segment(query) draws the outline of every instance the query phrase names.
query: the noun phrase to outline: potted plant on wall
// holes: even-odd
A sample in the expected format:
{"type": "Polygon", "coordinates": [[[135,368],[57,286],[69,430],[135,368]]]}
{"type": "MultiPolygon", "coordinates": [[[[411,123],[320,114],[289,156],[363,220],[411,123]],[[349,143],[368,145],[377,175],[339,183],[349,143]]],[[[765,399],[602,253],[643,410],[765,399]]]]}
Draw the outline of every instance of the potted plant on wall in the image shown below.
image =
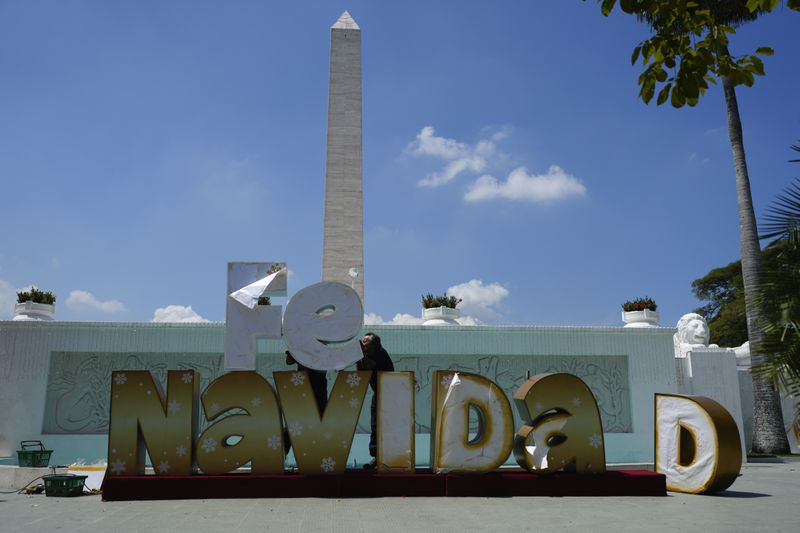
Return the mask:
{"type": "Polygon", "coordinates": [[[15,306],[15,315],[13,320],[54,320],[56,295],[49,291],[42,291],[35,287],[32,287],[28,290],[17,292],[17,302],[15,306]]]}
{"type": "Polygon", "coordinates": [[[462,300],[454,296],[448,296],[445,294],[438,296],[429,293],[422,296],[422,311],[423,325],[459,325],[456,320],[459,316],[459,312],[456,307],[462,300]]]}
{"type": "Polygon", "coordinates": [[[657,311],[657,304],[652,298],[644,297],[624,302],[622,305],[622,319],[626,327],[655,327],[658,325],[659,315],[657,311]]]}

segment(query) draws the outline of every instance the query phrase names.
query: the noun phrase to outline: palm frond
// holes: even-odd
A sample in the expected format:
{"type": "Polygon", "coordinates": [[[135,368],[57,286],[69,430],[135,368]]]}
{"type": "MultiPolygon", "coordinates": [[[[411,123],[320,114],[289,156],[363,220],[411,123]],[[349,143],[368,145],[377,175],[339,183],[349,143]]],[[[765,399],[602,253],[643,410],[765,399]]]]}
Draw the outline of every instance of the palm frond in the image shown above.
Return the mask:
{"type": "Polygon", "coordinates": [[[800,179],[796,179],[793,183],[786,187],[782,193],[778,195],[768,207],[763,215],[759,233],[761,240],[779,238],[794,241],[800,237],[798,230],[800,226],[800,179]]]}

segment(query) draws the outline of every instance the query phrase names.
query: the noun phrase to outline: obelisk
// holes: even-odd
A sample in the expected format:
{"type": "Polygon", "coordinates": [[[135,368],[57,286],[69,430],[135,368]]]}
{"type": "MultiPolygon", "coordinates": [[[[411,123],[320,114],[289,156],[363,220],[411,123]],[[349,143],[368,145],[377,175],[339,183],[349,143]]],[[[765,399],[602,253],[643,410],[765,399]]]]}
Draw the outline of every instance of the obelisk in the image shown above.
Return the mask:
{"type": "Polygon", "coordinates": [[[353,287],[363,301],[364,293],[363,214],[362,203],[362,100],[361,77],[361,30],[346,10],[331,28],[330,67],[325,192],[323,258],[323,281],[337,281],[353,287]]]}

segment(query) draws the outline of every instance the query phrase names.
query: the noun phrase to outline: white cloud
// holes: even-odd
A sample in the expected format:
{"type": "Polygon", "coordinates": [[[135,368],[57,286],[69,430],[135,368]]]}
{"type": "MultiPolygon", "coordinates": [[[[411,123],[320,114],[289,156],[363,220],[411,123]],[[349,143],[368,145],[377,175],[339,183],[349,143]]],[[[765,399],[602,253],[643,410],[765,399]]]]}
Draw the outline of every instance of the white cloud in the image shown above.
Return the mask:
{"type": "Polygon", "coordinates": [[[463,316],[465,317],[460,317],[456,319],[459,324],[463,326],[473,326],[482,325],[483,322],[471,316],[463,316]]]}
{"type": "Polygon", "coordinates": [[[478,321],[476,323],[490,322],[497,319],[499,314],[496,308],[510,293],[507,289],[498,283],[494,282],[486,285],[480,280],[473,279],[465,283],[449,287],[446,292],[448,296],[454,296],[462,300],[458,307],[469,319],[478,321]]]}
{"type": "Polygon", "coordinates": [[[154,312],[154,316],[151,322],[168,323],[205,323],[210,321],[197,314],[191,306],[169,305],[165,307],[157,308],[154,312]]]}
{"type": "Polygon", "coordinates": [[[364,325],[418,325],[422,324],[422,319],[406,313],[397,313],[392,320],[386,321],[379,315],[375,313],[365,313],[364,318],[364,325]]]}
{"type": "MultiPolygon", "coordinates": [[[[421,325],[423,322],[422,318],[405,313],[398,313],[389,321],[384,320],[381,316],[375,313],[366,313],[364,316],[364,325],[421,325]]],[[[463,326],[474,326],[482,324],[481,321],[470,316],[466,316],[456,319],[459,324],[463,326]]]]}
{"type": "Polygon", "coordinates": [[[72,290],[66,301],[67,306],[78,309],[89,309],[110,314],[124,312],[125,308],[123,304],[116,300],[112,300],[102,301],[97,299],[91,292],[80,290],[72,290]]]}
{"type": "Polygon", "coordinates": [[[451,160],[461,158],[468,156],[470,151],[467,145],[458,141],[441,137],[435,135],[435,129],[431,126],[424,126],[417,135],[415,140],[407,146],[407,151],[413,155],[426,155],[440,157],[444,159],[451,160]]]}
{"type": "Polygon", "coordinates": [[[406,152],[414,156],[430,156],[439,158],[448,162],[441,171],[429,174],[423,179],[418,182],[418,186],[427,187],[437,187],[447,183],[466,171],[475,173],[483,171],[487,166],[487,162],[497,154],[496,142],[503,139],[509,133],[505,130],[492,134],[489,139],[480,140],[473,148],[462,142],[434,135],[436,130],[431,126],[426,126],[421,129],[415,140],[407,146],[406,152]]]}
{"type": "Polygon", "coordinates": [[[578,178],[567,173],[557,165],[552,165],[544,175],[530,175],[525,167],[520,167],[512,171],[505,182],[500,182],[492,176],[488,175],[481,176],[470,187],[464,196],[465,200],[471,202],[500,198],[528,201],[535,203],[546,203],[573,197],[585,196],[587,189],[578,178]]]}
{"type": "Polygon", "coordinates": [[[14,306],[17,300],[16,291],[12,285],[4,280],[0,280],[0,320],[6,320],[12,318],[14,313],[14,306]]]}

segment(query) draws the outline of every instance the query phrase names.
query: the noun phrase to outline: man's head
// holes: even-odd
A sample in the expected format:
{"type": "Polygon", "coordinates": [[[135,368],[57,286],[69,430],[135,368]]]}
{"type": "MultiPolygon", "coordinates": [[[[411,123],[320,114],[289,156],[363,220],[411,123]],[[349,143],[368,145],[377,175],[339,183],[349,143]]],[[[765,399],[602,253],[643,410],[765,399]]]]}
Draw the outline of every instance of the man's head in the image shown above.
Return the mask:
{"type": "Polygon", "coordinates": [[[378,351],[381,347],[381,342],[380,337],[376,334],[372,332],[367,332],[361,340],[361,344],[365,355],[370,355],[378,351]]]}

